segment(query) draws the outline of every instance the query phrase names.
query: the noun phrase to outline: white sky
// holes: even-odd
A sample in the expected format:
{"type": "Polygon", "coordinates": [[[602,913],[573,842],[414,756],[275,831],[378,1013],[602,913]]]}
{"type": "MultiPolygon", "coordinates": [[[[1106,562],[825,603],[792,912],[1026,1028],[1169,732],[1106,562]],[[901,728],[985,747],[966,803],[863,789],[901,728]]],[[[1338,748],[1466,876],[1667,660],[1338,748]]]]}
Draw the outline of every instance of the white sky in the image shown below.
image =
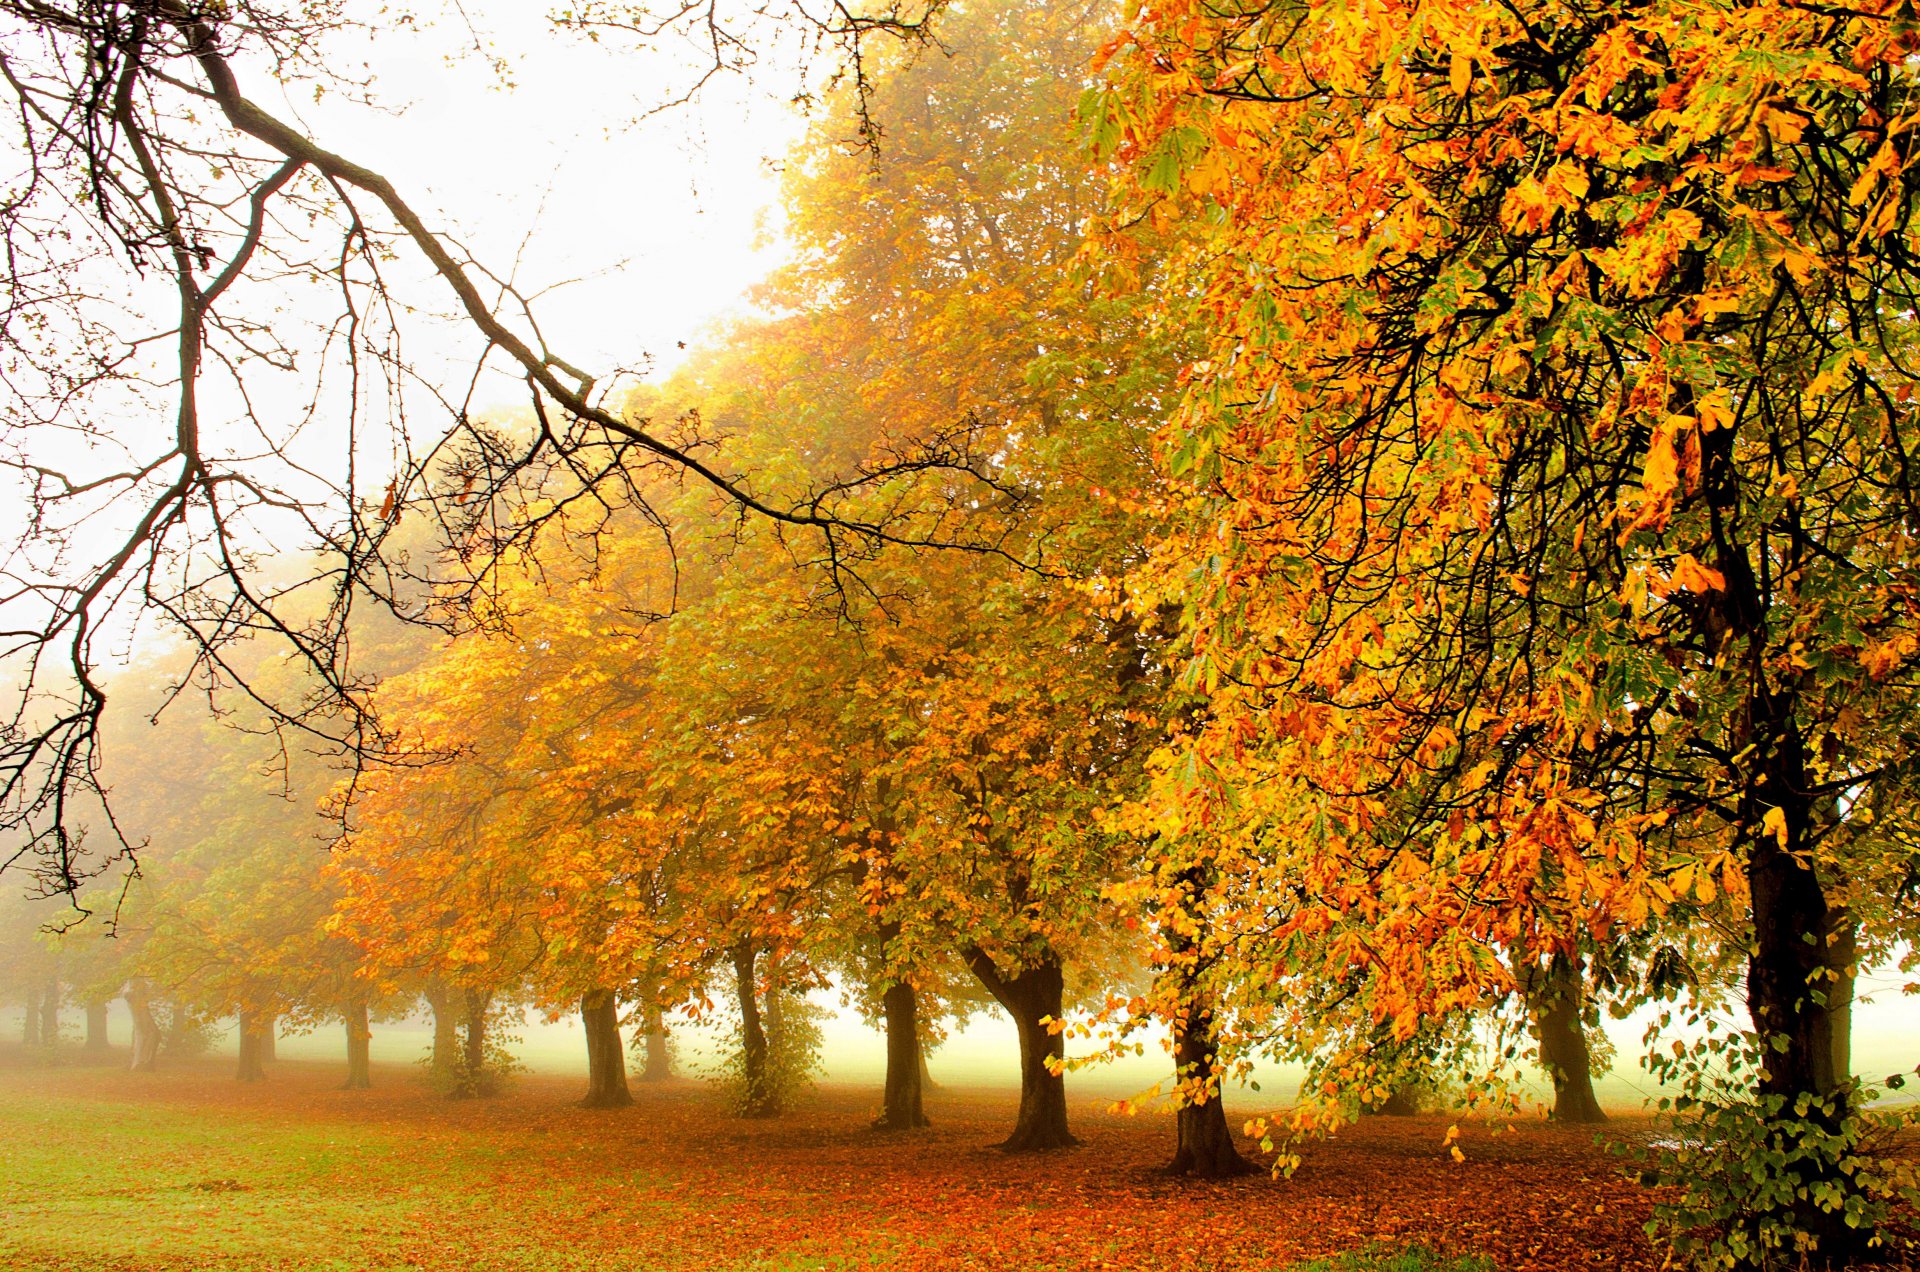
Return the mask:
{"type": "MultiPolygon", "coordinates": [[[[780,246],[756,247],[763,215],[777,197],[777,164],[805,126],[788,102],[801,83],[797,67],[770,55],[752,77],[716,76],[693,102],[641,117],[685,86],[696,51],[672,43],[646,50],[632,37],[612,33],[599,45],[549,24],[544,5],[517,0],[465,0],[464,10],[514,83],[505,87],[481,56],[448,57],[472,41],[458,20],[384,34],[369,47],[338,46],[330,61],[339,66],[363,58],[374,76],[376,96],[395,113],[383,116],[342,98],[275,101],[272,108],[301,118],[321,143],[384,173],[435,228],[449,231],[495,271],[512,270],[529,293],[577,279],[545,300],[538,312],[551,346],[583,369],[601,375],[651,359],[656,374],[669,370],[712,318],[743,306],[742,293],[779,261],[780,246]]],[[[492,400],[516,397],[503,380],[492,400]]]]}

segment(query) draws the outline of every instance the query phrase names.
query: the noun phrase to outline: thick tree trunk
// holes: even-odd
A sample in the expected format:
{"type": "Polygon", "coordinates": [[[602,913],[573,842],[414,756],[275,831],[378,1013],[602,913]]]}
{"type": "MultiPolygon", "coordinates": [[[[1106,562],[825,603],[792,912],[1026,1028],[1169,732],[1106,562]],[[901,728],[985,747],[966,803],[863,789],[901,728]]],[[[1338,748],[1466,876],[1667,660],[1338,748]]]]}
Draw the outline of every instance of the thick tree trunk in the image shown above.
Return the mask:
{"type": "Polygon", "coordinates": [[[456,1081],[448,1097],[458,1099],[485,1097],[494,1094],[496,1086],[486,1067],[486,1017],[492,993],[480,989],[470,988],[464,991],[464,1036],[456,1081]]]}
{"type": "Polygon", "coordinates": [[[1832,1069],[1836,1083],[1845,1084],[1853,1077],[1851,1059],[1851,1015],[1856,992],[1857,925],[1843,907],[1835,907],[1829,911],[1827,927],[1829,942],[1829,968],[1832,980],[1826,995],[1831,1019],[1832,1069]]]}
{"type": "MultiPolygon", "coordinates": [[[[1753,734],[1773,743],[1758,759],[1762,775],[1746,803],[1757,829],[1748,865],[1754,944],[1748,967],[1748,1004],[1755,1031],[1763,1041],[1759,1094],[1782,1100],[1785,1118],[1795,1118],[1802,1099],[1813,1097],[1803,1117],[1826,1131],[1838,1130],[1852,1114],[1838,1060],[1847,1053],[1837,1036],[1851,1014],[1836,1011],[1838,981],[1852,960],[1844,919],[1833,929],[1837,909],[1829,906],[1820,879],[1805,857],[1815,825],[1798,725],[1791,718],[1761,719],[1753,734]],[[1779,808],[1780,836],[1764,821],[1768,808],[1779,808]]],[[[1825,1177],[1804,1179],[1795,1199],[1786,1203],[1796,1227],[1813,1238],[1812,1264],[1843,1267],[1863,1249],[1864,1233],[1846,1226],[1842,1213],[1821,1208],[1811,1197],[1825,1185],[1844,1193],[1858,1186],[1835,1170],[1825,1177]]],[[[1785,716],[1786,705],[1763,692],[1752,710],[1785,716]]]]}
{"type": "Polygon", "coordinates": [[[244,1009],[238,1013],[238,1026],[239,1036],[236,1081],[251,1082],[262,1080],[266,1077],[262,1061],[263,1022],[257,1014],[244,1009]]]}
{"type": "Polygon", "coordinates": [[[633,1103],[627,1082],[624,1048],[619,1029],[617,1000],[612,990],[594,989],[583,995],[579,1006],[586,1038],[589,1066],[589,1089],[580,1103],[585,1107],[596,1108],[625,1107],[633,1103]]]}
{"type": "Polygon", "coordinates": [[[1021,1100],[1014,1131],[999,1147],[1008,1152],[1033,1152],[1072,1147],[1080,1142],[1069,1132],[1063,1074],[1055,1069],[1064,1058],[1064,1040],[1041,1022],[1062,1017],[1065,979],[1059,962],[1050,957],[1039,965],[1024,968],[1013,976],[1004,975],[982,949],[970,946],[964,953],[970,969],[1014,1020],[1019,1040],[1021,1068],[1021,1100]]]}
{"type": "Polygon", "coordinates": [[[28,986],[23,1013],[22,1028],[22,1044],[27,1047],[37,1047],[40,1043],[40,1036],[42,1016],[40,1005],[41,988],[36,984],[28,986]]]}
{"type": "Polygon", "coordinates": [[[1543,968],[1530,969],[1527,997],[1539,1039],[1541,1061],[1555,1087],[1555,1104],[1550,1118],[1564,1124],[1597,1124],[1607,1120],[1594,1092],[1591,1075],[1591,1059],[1583,1026],[1584,1006],[1584,973],[1579,963],[1564,954],[1554,953],[1543,968]]]}
{"type": "Polygon", "coordinates": [[[367,1089],[371,1088],[370,1061],[370,1024],[368,1004],[366,998],[356,998],[349,1001],[342,1010],[346,1040],[347,1076],[342,1089],[367,1089]]]}
{"type": "Polygon", "coordinates": [[[110,1050],[110,1044],[108,1029],[109,1009],[107,1001],[88,1003],[86,1009],[86,1034],[85,1047],[87,1051],[96,1053],[110,1050]]]}
{"type": "Polygon", "coordinates": [[[1171,1174],[1214,1179],[1250,1174],[1255,1168],[1239,1153],[1225,1114],[1219,1078],[1211,1012],[1195,1006],[1175,1022],[1175,1049],[1176,1075],[1181,1084],[1182,1102],[1176,1113],[1176,1153],[1168,1168],[1171,1174]]]}
{"type": "Polygon", "coordinates": [[[451,993],[439,983],[430,983],[424,993],[433,1018],[433,1039],[429,1068],[437,1075],[451,1074],[458,1066],[458,1051],[457,1018],[451,993]]]}
{"type": "Polygon", "coordinates": [[[779,1113],[777,1095],[771,1088],[769,1069],[769,1044],[762,1022],[758,998],[755,971],[757,952],[750,941],[741,941],[734,946],[733,959],[736,978],[736,993],[742,1019],[743,1087],[740,1112],[742,1116],[753,1118],[773,1117],[779,1113]]]}
{"type": "Polygon", "coordinates": [[[673,1077],[669,1042],[662,1011],[650,1001],[643,1009],[644,1029],[644,1066],[639,1080],[650,1083],[665,1082],[673,1077]]]}
{"type": "MultiPolygon", "coordinates": [[[[1793,855],[1793,840],[1784,851],[1772,834],[1759,834],[1749,863],[1755,944],[1748,971],[1748,1004],[1756,1031],[1769,1042],[1760,1090],[1792,1099],[1804,1093],[1825,1097],[1834,1093],[1841,1082],[1835,1070],[1835,1014],[1829,1003],[1834,983],[1828,927],[1829,911],[1820,882],[1811,867],[1793,855]]],[[[1797,826],[1790,814],[1787,823],[1790,837],[1797,826]]]]}
{"type": "Polygon", "coordinates": [[[130,1067],[133,1071],[146,1072],[154,1071],[162,1039],[161,1030],[152,1010],[150,991],[144,979],[135,977],[127,986],[124,992],[132,1020],[133,1040],[130,1067]]]}
{"type": "Polygon", "coordinates": [[[930,1125],[923,1111],[922,1071],[924,1062],[920,1046],[917,995],[912,983],[901,981],[888,986],[883,997],[883,1005],[887,1044],[887,1062],[882,1113],[873,1124],[875,1129],[898,1130],[921,1128],[930,1125]]]}
{"type": "Polygon", "coordinates": [[[60,983],[57,976],[49,976],[44,985],[39,1005],[40,1016],[39,1043],[46,1048],[52,1048],[59,1042],[59,1014],[61,1003],[60,983]]]}

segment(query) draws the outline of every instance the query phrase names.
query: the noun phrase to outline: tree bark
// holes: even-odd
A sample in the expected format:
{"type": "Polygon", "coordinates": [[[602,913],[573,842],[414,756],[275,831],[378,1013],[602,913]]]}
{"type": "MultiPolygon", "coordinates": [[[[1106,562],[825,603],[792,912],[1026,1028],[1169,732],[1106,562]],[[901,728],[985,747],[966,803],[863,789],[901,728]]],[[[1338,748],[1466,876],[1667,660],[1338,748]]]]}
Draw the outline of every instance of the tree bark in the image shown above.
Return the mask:
{"type": "Polygon", "coordinates": [[[670,1048],[662,1011],[650,1001],[643,1009],[645,1060],[640,1080],[649,1083],[665,1082],[673,1077],[670,1048]]]}
{"type": "Polygon", "coordinates": [[[1829,939],[1829,909],[1817,874],[1795,852],[1810,822],[1787,812],[1788,843],[1784,849],[1771,832],[1757,835],[1749,865],[1755,943],[1748,970],[1748,1005],[1756,1032],[1768,1043],[1761,1092],[1793,1100],[1804,1093],[1824,1098],[1835,1095],[1842,1081],[1836,1071],[1835,1013],[1830,1004],[1834,987],[1833,947],[1829,939]]]}
{"type": "Polygon", "coordinates": [[[757,993],[755,970],[757,952],[750,941],[740,941],[733,948],[737,998],[742,1019],[743,1086],[740,1115],[751,1118],[775,1117],[779,1112],[777,1094],[771,1088],[769,1069],[769,1044],[762,1022],[757,993]]]}
{"type": "Polygon", "coordinates": [[[1857,924],[1843,907],[1835,907],[1829,910],[1827,926],[1831,986],[1826,994],[1830,1016],[1833,1055],[1832,1070],[1837,1083],[1844,1084],[1853,1078],[1851,1058],[1851,1015],[1856,993],[1857,924]]]}
{"type": "MultiPolygon", "coordinates": [[[[1769,594],[1755,568],[1770,549],[1753,541],[1759,532],[1744,520],[1734,453],[1737,429],[1724,427],[1702,438],[1701,486],[1714,521],[1715,564],[1726,586],[1701,594],[1697,622],[1719,668],[1725,668],[1743,699],[1728,740],[1731,773],[1740,783],[1735,820],[1749,847],[1747,874],[1753,942],[1748,964],[1747,999],[1753,1027],[1761,1042],[1762,1069],[1755,1094],[1782,1107],[1781,1119],[1810,1121],[1822,1132],[1839,1132],[1854,1114],[1837,1063],[1836,1031],[1847,1019],[1835,1010],[1837,932],[1830,930],[1833,913],[1812,862],[1817,839],[1816,790],[1801,724],[1796,680],[1770,670],[1769,594]]],[[[1804,1261],[1821,1266],[1845,1266],[1864,1249],[1867,1231],[1846,1226],[1843,1209],[1825,1210],[1812,1199],[1818,1191],[1837,1201],[1857,1192],[1860,1183],[1835,1167],[1815,1177],[1803,1177],[1777,1202],[1779,1214],[1809,1239],[1804,1261]]],[[[1804,1136],[1804,1131],[1782,1127],[1776,1134],[1804,1136]]]]}
{"type": "Polygon", "coordinates": [[[589,1088],[581,1102],[582,1107],[603,1108],[625,1107],[633,1103],[627,1081],[624,1048],[619,1029],[617,1000],[612,990],[594,989],[582,996],[579,1009],[585,1032],[589,1066],[589,1088]]]}
{"type": "Polygon", "coordinates": [[[260,1059],[264,1062],[274,1062],[277,1058],[277,1014],[269,1014],[262,1018],[260,1028],[260,1059]]]}
{"type": "Polygon", "coordinates": [[[923,1040],[918,1048],[919,1057],[918,1067],[920,1086],[923,1093],[936,1092],[943,1088],[932,1077],[927,1057],[928,1050],[923,1040]]]}
{"type": "Polygon", "coordinates": [[[107,1001],[87,1003],[86,1010],[86,1034],[85,1049],[90,1052],[103,1052],[111,1049],[108,1029],[109,1009],[107,1001]]]}
{"type": "Polygon", "coordinates": [[[486,1097],[495,1093],[496,1086],[486,1067],[486,1017],[492,993],[481,989],[469,988],[464,991],[464,1037],[455,1084],[449,1093],[449,1098],[459,1099],[486,1097]]]}
{"type": "Polygon", "coordinates": [[[40,1043],[40,1036],[42,1016],[40,1005],[41,987],[37,984],[30,984],[27,989],[22,1024],[22,1045],[28,1047],[37,1047],[40,1043]]]}
{"type": "Polygon", "coordinates": [[[263,1023],[257,1013],[244,1009],[238,1013],[239,1050],[235,1079],[244,1082],[264,1081],[265,1075],[262,1052],[263,1023]]]}
{"type": "Polygon", "coordinates": [[[40,1019],[39,1032],[39,1045],[50,1049],[57,1045],[59,1038],[59,1014],[61,1003],[60,983],[57,976],[49,976],[45,982],[39,1004],[40,1019]]]}
{"type": "Polygon", "coordinates": [[[424,993],[433,1017],[433,1037],[430,1067],[435,1074],[444,1075],[452,1073],[458,1066],[458,1054],[457,1021],[451,994],[445,987],[436,982],[429,984],[424,993]]]}
{"type": "Polygon", "coordinates": [[[1217,1068],[1217,1055],[1211,1011],[1194,1004],[1175,1024],[1175,1048],[1176,1076],[1181,1085],[1182,1101],[1176,1112],[1176,1151],[1168,1173],[1210,1179],[1230,1178],[1250,1173],[1255,1169],[1239,1152],[1225,1113],[1217,1068]]]}
{"type": "Polygon", "coordinates": [[[370,1063],[370,1025],[368,1004],[366,998],[354,998],[345,1005],[342,1012],[346,1038],[347,1076],[342,1089],[367,1089],[371,1088],[370,1063]]]}
{"type": "Polygon", "coordinates": [[[976,946],[963,952],[969,968],[1014,1020],[1019,1039],[1021,1068],[1021,1101],[1013,1133],[998,1146],[1009,1152],[1036,1152],[1072,1147],[1080,1142],[1069,1132],[1063,1073],[1054,1071],[1064,1057],[1064,1040],[1041,1021],[1060,1018],[1063,1010],[1064,978],[1061,966],[1051,954],[1036,965],[1024,968],[1012,976],[1004,975],[985,952],[976,946]]]}
{"type": "Polygon", "coordinates": [[[138,1072],[150,1072],[154,1070],[162,1039],[160,1028],[152,1010],[150,990],[143,978],[136,977],[128,983],[124,993],[132,1019],[133,1029],[133,1041],[130,1068],[138,1072]]]}
{"type": "Polygon", "coordinates": [[[1534,965],[1526,975],[1528,1003],[1536,1026],[1541,1061],[1553,1083],[1556,1098],[1550,1119],[1563,1124],[1598,1124],[1607,1120],[1594,1092],[1591,1075],[1591,1058],[1583,1026],[1584,1006],[1584,974],[1579,962],[1562,953],[1554,953],[1543,968],[1534,965]]]}
{"type": "Polygon", "coordinates": [[[882,1113],[873,1123],[874,1129],[897,1130],[921,1128],[930,1125],[923,1111],[922,1073],[924,1061],[920,1044],[917,996],[914,986],[908,981],[897,981],[886,989],[883,999],[887,1046],[887,1062],[882,1113]]]}

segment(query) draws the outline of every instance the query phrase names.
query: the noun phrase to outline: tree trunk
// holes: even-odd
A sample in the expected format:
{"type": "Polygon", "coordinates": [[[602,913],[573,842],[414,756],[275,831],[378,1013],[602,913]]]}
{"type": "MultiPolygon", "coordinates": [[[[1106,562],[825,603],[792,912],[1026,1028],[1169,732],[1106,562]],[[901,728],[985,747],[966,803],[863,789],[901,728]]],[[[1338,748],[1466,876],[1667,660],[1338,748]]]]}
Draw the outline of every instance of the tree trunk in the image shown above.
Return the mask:
{"type": "Polygon", "coordinates": [[[86,1034],[85,1049],[90,1052],[104,1052],[110,1049],[110,1042],[108,1030],[109,1007],[106,1001],[87,1003],[86,1010],[86,1034]]]}
{"type": "Polygon", "coordinates": [[[262,1061],[262,1022],[256,1013],[243,1009],[238,1014],[239,1048],[236,1075],[236,1081],[251,1082],[262,1080],[266,1077],[262,1061]]]}
{"type": "Polygon", "coordinates": [[[458,1066],[457,1020],[451,995],[445,987],[435,982],[428,985],[424,995],[429,1005],[433,1019],[433,1037],[430,1068],[437,1075],[451,1074],[458,1066]]]}
{"type": "Polygon", "coordinates": [[[585,1032],[589,1066],[589,1089],[580,1103],[585,1107],[594,1108],[625,1107],[633,1103],[627,1082],[624,1048],[619,1029],[617,1000],[612,990],[594,989],[583,995],[580,1002],[580,1013],[585,1032]]]}
{"type": "Polygon", "coordinates": [[[470,987],[464,993],[464,1040],[455,1083],[448,1098],[462,1099],[491,1096],[495,1091],[495,1084],[486,1067],[486,1017],[491,998],[490,992],[470,987]]]}
{"type": "Polygon", "coordinates": [[[1780,848],[1772,834],[1760,835],[1750,862],[1755,945],[1748,972],[1748,1004],[1756,1031],[1770,1042],[1761,1083],[1761,1092],[1793,1099],[1804,1092],[1823,1097],[1832,1095],[1840,1083],[1835,1070],[1835,1014],[1825,1000],[1833,990],[1827,934],[1828,909],[1819,880],[1808,866],[1780,848]]]}
{"type": "Polygon", "coordinates": [[[742,1116],[753,1118],[773,1117],[779,1113],[777,1095],[771,1088],[768,1069],[769,1043],[761,1021],[755,973],[756,951],[750,941],[741,941],[734,946],[733,959],[736,976],[736,993],[742,1018],[743,1088],[740,1111],[742,1116]]]}
{"type": "Polygon", "coordinates": [[[152,1010],[150,991],[144,979],[136,977],[128,983],[124,993],[132,1019],[133,1039],[130,1067],[133,1071],[150,1072],[154,1070],[162,1039],[161,1030],[152,1010]]]}
{"type": "Polygon", "coordinates": [[[927,1057],[927,1048],[923,1039],[918,1046],[918,1067],[920,1086],[923,1093],[934,1092],[941,1090],[940,1085],[932,1078],[927,1057]]]}
{"type": "MultiPolygon", "coordinates": [[[[1748,1003],[1754,1029],[1763,1041],[1759,1094],[1782,1101],[1784,1118],[1795,1118],[1803,1098],[1812,1097],[1803,1118],[1824,1131],[1836,1133],[1853,1113],[1836,1062],[1842,1054],[1836,1034],[1848,1015],[1834,1011],[1837,976],[1852,960],[1838,958],[1846,933],[1829,930],[1836,909],[1829,907],[1820,880],[1804,856],[1814,825],[1798,726],[1790,719],[1764,721],[1754,734],[1775,742],[1758,760],[1763,775],[1745,801],[1756,831],[1748,865],[1754,944],[1748,967],[1748,1003]],[[1785,844],[1763,820],[1769,806],[1780,810],[1785,844]]],[[[1824,1209],[1813,1200],[1813,1193],[1834,1190],[1845,1196],[1859,1185],[1836,1169],[1804,1180],[1784,1206],[1796,1228],[1813,1238],[1812,1264],[1844,1267],[1864,1246],[1865,1232],[1846,1227],[1843,1212],[1824,1209]]],[[[1754,711],[1781,710],[1780,702],[1763,693],[1754,711]]]]}
{"type": "Polygon", "coordinates": [[[1064,1040],[1041,1021],[1060,1018],[1063,1010],[1064,980],[1061,965],[1050,953],[1039,965],[1024,968],[1014,976],[1005,976],[980,947],[969,947],[964,954],[970,969],[1013,1019],[1019,1037],[1021,1069],[1021,1101],[1013,1133],[998,1146],[1009,1152],[1035,1152],[1071,1147],[1080,1143],[1068,1130],[1064,1077],[1054,1069],[1064,1058],[1064,1040]]]}
{"type": "Polygon", "coordinates": [[[271,1014],[263,1017],[260,1028],[260,1059],[264,1062],[274,1062],[277,1058],[277,1015],[271,1014]]]}
{"type": "Polygon", "coordinates": [[[40,1005],[41,987],[36,984],[30,984],[27,989],[22,1024],[22,1045],[28,1047],[37,1047],[40,1043],[40,1036],[42,1016],[40,1005]]]}
{"type": "Polygon", "coordinates": [[[658,1006],[650,1002],[643,1008],[645,1059],[640,1081],[651,1083],[664,1082],[673,1077],[668,1036],[664,1024],[663,1014],[658,1006]]]}
{"type": "Polygon", "coordinates": [[[44,985],[39,1005],[40,1014],[39,1043],[46,1048],[52,1049],[59,1041],[59,1014],[61,1003],[60,983],[57,976],[49,976],[44,985]]]}
{"type": "Polygon", "coordinates": [[[1831,1033],[1833,1053],[1832,1069],[1836,1083],[1845,1084],[1853,1077],[1851,1058],[1851,1013],[1856,993],[1857,925],[1843,906],[1829,911],[1828,924],[1830,973],[1833,978],[1826,996],[1831,1017],[1831,1033]]]}
{"type": "Polygon", "coordinates": [[[164,1053],[173,1054],[187,1051],[186,1037],[191,1025],[189,1014],[182,1004],[172,999],[165,1003],[167,1009],[166,1026],[162,1033],[161,1048],[164,1053]]]}
{"type": "Polygon", "coordinates": [[[1227,1178],[1251,1173],[1255,1168],[1239,1153],[1226,1118],[1220,1085],[1211,1011],[1196,1005],[1175,1022],[1175,1061],[1182,1099],[1176,1113],[1176,1151],[1168,1173],[1210,1179],[1227,1178]]]}
{"type": "Polygon", "coordinates": [[[1591,1059],[1583,1026],[1584,1006],[1584,975],[1579,963],[1560,952],[1552,955],[1543,969],[1532,969],[1527,977],[1527,996],[1538,1034],[1541,1061],[1555,1087],[1555,1101],[1551,1120],[1566,1124],[1598,1124],[1607,1120],[1594,1092],[1591,1075],[1591,1059]]]}
{"type": "Polygon", "coordinates": [[[875,1129],[900,1130],[927,1127],[929,1123],[923,1112],[922,1072],[924,1063],[920,1042],[916,990],[910,982],[899,981],[887,987],[883,997],[887,1045],[887,1061],[882,1114],[873,1124],[875,1129]]]}
{"type": "Polygon", "coordinates": [[[370,1025],[368,1004],[366,998],[354,998],[347,1003],[342,1012],[346,1038],[347,1076],[342,1089],[367,1089],[371,1088],[370,1063],[370,1025]]]}
{"type": "Polygon", "coordinates": [[[1410,1079],[1405,1084],[1395,1087],[1384,1100],[1367,1111],[1381,1116],[1400,1117],[1418,1116],[1423,1109],[1415,1082],[1410,1079]]]}

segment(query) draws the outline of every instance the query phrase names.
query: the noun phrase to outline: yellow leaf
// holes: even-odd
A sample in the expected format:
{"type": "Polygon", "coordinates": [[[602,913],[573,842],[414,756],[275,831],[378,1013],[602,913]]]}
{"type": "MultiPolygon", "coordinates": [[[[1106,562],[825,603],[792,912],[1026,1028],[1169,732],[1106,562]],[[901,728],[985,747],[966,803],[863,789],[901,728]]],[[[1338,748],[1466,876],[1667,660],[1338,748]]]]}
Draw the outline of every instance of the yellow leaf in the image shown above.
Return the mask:
{"type": "Polygon", "coordinates": [[[1456,96],[1465,96],[1468,92],[1471,84],[1472,66],[1470,58],[1456,50],[1451,57],[1449,77],[1452,90],[1456,96]]]}
{"type": "Polygon", "coordinates": [[[1782,851],[1788,848],[1790,834],[1784,809],[1776,806],[1768,810],[1764,816],[1762,825],[1763,833],[1774,835],[1782,851]]]}
{"type": "Polygon", "coordinates": [[[1672,588],[1697,593],[1725,590],[1726,580],[1722,572],[1701,565],[1691,554],[1682,553],[1675,564],[1670,580],[1672,588]]]}

